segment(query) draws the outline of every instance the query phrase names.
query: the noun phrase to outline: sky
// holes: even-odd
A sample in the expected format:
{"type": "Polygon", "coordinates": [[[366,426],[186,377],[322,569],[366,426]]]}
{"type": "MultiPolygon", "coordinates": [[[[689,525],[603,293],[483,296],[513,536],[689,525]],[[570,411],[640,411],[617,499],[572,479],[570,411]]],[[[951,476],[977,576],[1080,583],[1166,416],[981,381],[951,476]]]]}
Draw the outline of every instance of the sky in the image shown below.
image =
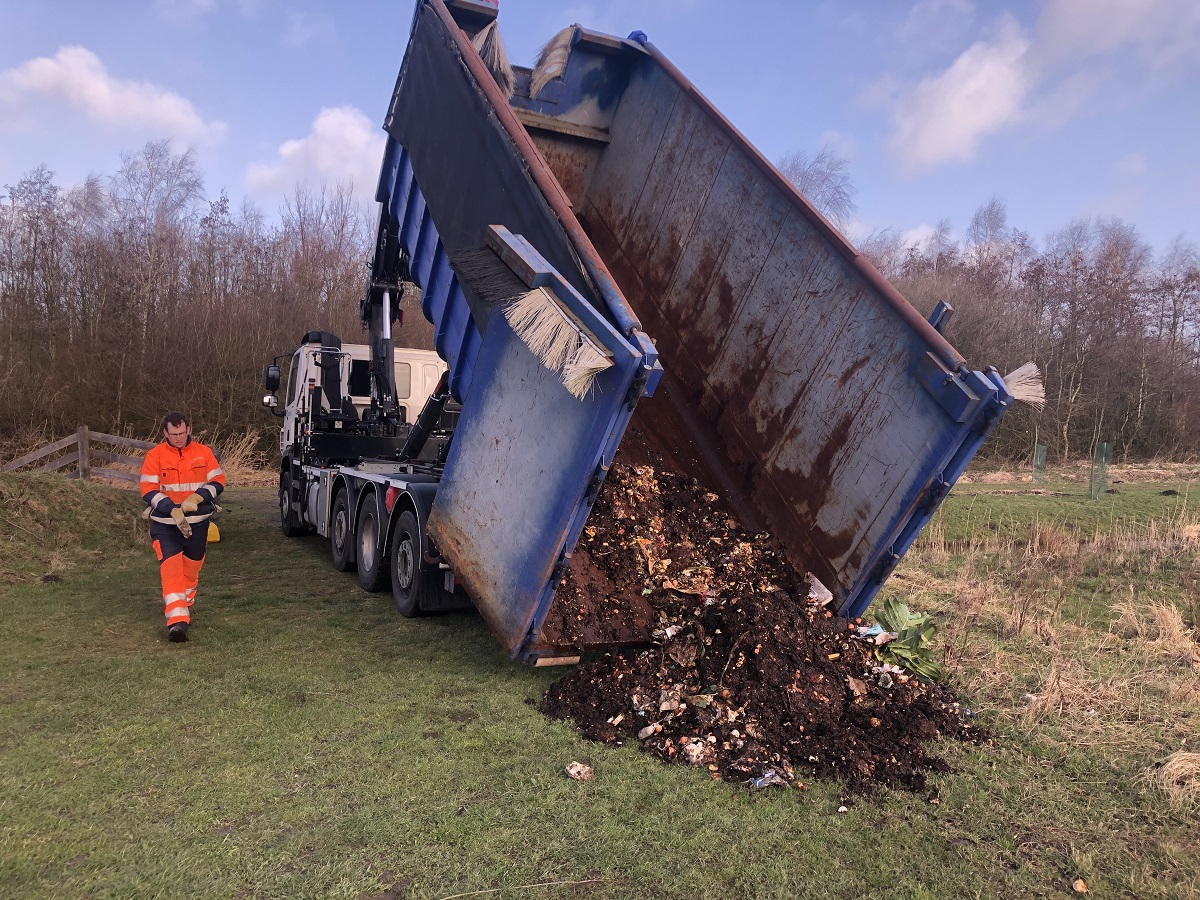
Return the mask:
{"type": "MultiPolygon", "coordinates": [[[[884,227],[918,240],[944,219],[961,239],[975,210],[995,197],[1006,205],[1010,223],[1039,241],[1078,218],[1121,217],[1160,254],[1178,237],[1200,243],[1200,2],[1196,0],[863,0],[764,0],[737,4],[712,0],[500,0],[500,31],[512,61],[531,66],[541,44],[571,23],[622,36],[641,29],[771,161],[796,150],[812,154],[827,144],[848,160],[859,209],[847,232],[852,240],[884,227]]],[[[194,148],[211,200],[224,189],[236,205],[246,197],[270,215],[298,182],[351,181],[366,202],[373,193],[383,146],[382,121],[407,42],[414,0],[345,0],[339,4],[274,0],[58,0],[5,0],[0,6],[0,186],[11,184],[42,163],[63,187],[117,172],[122,158],[151,140],[170,139],[177,149],[194,148]]]]}

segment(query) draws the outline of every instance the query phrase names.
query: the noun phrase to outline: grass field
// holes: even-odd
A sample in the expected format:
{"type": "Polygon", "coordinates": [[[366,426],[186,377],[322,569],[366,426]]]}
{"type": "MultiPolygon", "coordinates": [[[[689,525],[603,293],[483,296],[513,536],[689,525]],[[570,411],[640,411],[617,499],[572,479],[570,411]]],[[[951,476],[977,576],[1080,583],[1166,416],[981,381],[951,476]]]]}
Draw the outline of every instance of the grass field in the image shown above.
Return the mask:
{"type": "Polygon", "coordinates": [[[0,897],[73,897],[978,897],[1065,895],[1078,877],[1098,896],[1200,897],[1200,786],[1179,753],[1200,752],[1200,647],[1194,640],[1198,563],[1187,483],[1137,483],[1092,502],[1077,482],[1045,485],[974,483],[958,487],[886,588],[944,623],[941,645],[956,685],[997,738],[991,747],[942,746],[956,772],[932,778],[932,792],[844,799],[835,784],[754,793],[635,751],[587,743],[566,725],[545,720],[532,705],[558,673],[510,662],[475,615],[405,620],[392,610],[390,594],[368,594],[328,565],[325,542],[279,536],[271,490],[232,488],[202,578],[191,643],[165,642],[154,560],[140,533],[136,498],[118,490],[45,477],[0,476],[0,897]],[[594,781],[572,782],[562,768],[575,759],[595,766],[594,781]]]}

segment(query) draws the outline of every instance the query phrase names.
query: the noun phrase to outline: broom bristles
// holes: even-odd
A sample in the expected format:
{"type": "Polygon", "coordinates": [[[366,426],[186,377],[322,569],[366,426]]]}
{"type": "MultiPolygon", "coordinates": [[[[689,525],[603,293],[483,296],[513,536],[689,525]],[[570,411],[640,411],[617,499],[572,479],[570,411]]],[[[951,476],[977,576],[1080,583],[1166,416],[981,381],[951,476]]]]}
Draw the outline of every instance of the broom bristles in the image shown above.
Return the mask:
{"type": "Polygon", "coordinates": [[[1043,381],[1040,371],[1035,363],[1030,361],[1002,378],[1006,387],[1015,400],[1029,404],[1039,411],[1045,408],[1045,390],[1043,381]]]}
{"type": "Polygon", "coordinates": [[[584,399],[591,388],[597,375],[614,364],[586,336],[582,336],[576,352],[564,368],[563,373],[564,384],[568,391],[580,400],[584,399]]]}
{"type": "Polygon", "coordinates": [[[551,81],[562,74],[567,64],[574,30],[577,26],[573,24],[563,29],[547,42],[541,50],[531,76],[529,99],[536,99],[544,87],[551,81]]]}
{"type": "Polygon", "coordinates": [[[496,20],[492,20],[476,34],[472,41],[474,47],[487,67],[506,98],[511,98],[515,88],[515,74],[508,57],[499,33],[496,20]]]}
{"type": "Polygon", "coordinates": [[[580,400],[584,399],[591,388],[597,375],[614,364],[608,355],[550,292],[543,288],[536,288],[505,307],[504,314],[517,337],[524,342],[546,368],[558,374],[567,390],[580,400]]]}
{"type": "Polygon", "coordinates": [[[486,246],[451,250],[447,247],[447,253],[460,284],[468,286],[477,297],[487,305],[506,304],[523,296],[529,289],[505,262],[486,246]]]}
{"type": "Polygon", "coordinates": [[[578,333],[542,287],[529,292],[506,308],[505,314],[514,332],[549,369],[561,372],[576,349],[578,333]]]}

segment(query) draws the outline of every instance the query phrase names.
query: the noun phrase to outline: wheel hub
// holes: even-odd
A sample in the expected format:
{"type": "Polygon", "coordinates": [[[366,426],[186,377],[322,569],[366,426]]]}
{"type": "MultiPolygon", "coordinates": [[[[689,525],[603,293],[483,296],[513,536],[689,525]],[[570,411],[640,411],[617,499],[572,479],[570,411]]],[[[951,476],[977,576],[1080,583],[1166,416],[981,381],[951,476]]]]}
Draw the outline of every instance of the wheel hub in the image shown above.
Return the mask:
{"type": "Polygon", "coordinates": [[[396,575],[399,587],[404,590],[408,589],[413,582],[414,564],[414,558],[413,544],[410,537],[405,536],[397,547],[397,570],[396,575]]]}
{"type": "Polygon", "coordinates": [[[363,522],[360,534],[360,556],[366,568],[370,569],[373,565],[375,557],[375,524],[373,519],[368,518],[363,522]]]}

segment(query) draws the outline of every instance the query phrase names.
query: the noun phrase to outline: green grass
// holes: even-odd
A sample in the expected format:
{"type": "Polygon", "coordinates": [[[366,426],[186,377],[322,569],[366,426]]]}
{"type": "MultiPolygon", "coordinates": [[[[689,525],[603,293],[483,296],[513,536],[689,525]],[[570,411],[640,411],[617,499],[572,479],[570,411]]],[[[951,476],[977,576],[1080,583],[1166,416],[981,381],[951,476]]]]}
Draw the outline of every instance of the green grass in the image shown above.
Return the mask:
{"type": "Polygon", "coordinates": [[[1049,480],[1042,484],[968,484],[955,487],[939,511],[948,540],[978,540],[987,532],[993,537],[1025,537],[1032,522],[1062,526],[1082,537],[1114,531],[1123,527],[1167,522],[1200,510],[1200,487],[1182,481],[1122,484],[1115,485],[1116,494],[1105,494],[1095,500],[1089,499],[1087,483],[1049,480]],[[1176,490],[1178,496],[1163,496],[1163,490],[1176,490]]]}
{"type": "MultiPolygon", "coordinates": [[[[942,746],[957,772],[934,778],[929,795],[890,793],[853,801],[843,816],[836,784],[755,793],[622,747],[589,744],[567,725],[546,720],[532,705],[558,673],[509,661],[475,615],[403,620],[392,609],[390,594],[368,594],[329,566],[324,541],[279,537],[271,491],[235,489],[228,492],[220,544],[210,546],[189,644],[166,643],[153,558],[147,545],[133,553],[125,536],[60,549],[59,584],[36,580],[43,557],[6,563],[23,581],[0,587],[0,895],[16,897],[372,897],[437,897],[500,889],[486,897],[1001,897],[1070,893],[1070,880],[1081,876],[1100,895],[1181,896],[1198,891],[1195,810],[1171,805],[1144,774],[1197,722],[1195,710],[1180,700],[1176,718],[1142,716],[1145,733],[1114,746],[1076,741],[1071,720],[1024,717],[1015,687],[1039,688],[1045,663],[1034,628],[1006,631],[1003,604],[956,611],[952,574],[976,563],[970,546],[943,551],[923,540],[888,587],[945,617],[976,621],[970,642],[953,632],[957,676],[998,737],[992,747],[942,746]],[[574,759],[594,765],[594,781],[572,782],[562,771],[574,759]],[[999,686],[982,687],[997,660],[1011,668],[999,686]]],[[[1030,513],[1010,496],[979,494],[969,513],[1017,522],[1030,513]]],[[[110,499],[101,508],[132,515],[137,507],[125,493],[72,484],[68,490],[110,499]]],[[[1043,497],[1038,516],[1059,515],[1063,498],[1043,497]]],[[[1161,566],[1150,579],[1169,597],[1171,577],[1161,566]]],[[[950,498],[943,531],[950,534],[961,499],[950,498]]]]}

